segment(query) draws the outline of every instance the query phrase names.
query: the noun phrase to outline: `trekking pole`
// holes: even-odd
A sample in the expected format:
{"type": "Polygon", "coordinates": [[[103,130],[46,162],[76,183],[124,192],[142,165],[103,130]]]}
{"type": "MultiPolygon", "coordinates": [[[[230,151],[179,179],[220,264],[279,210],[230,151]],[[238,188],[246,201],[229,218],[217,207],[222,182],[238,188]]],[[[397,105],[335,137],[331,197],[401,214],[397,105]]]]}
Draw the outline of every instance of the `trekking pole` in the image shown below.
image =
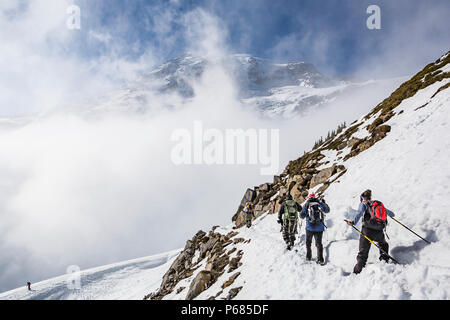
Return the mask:
{"type": "MultiPolygon", "coordinates": [[[[300,227],[298,227],[298,238],[299,240],[298,244],[300,244],[301,240],[300,233],[301,235],[302,227],[303,219],[300,218],[299,221],[300,219],[300,227]]],[[[298,226],[298,222],[297,221],[297,226],[298,226]]]]}
{"type": "Polygon", "coordinates": [[[392,219],[408,230],[423,240],[429,244],[431,244],[431,242],[427,240],[422,237],[406,226],[396,219],[392,217],[389,217],[392,219]]]}
{"type": "MultiPolygon", "coordinates": [[[[375,246],[383,253],[391,259],[398,264],[401,264],[386,252],[380,247],[371,240],[370,238],[365,235],[352,224],[351,226],[359,233],[366,238],[369,242],[375,246]]],[[[345,222],[351,222],[349,221],[344,219],[345,222]]]]}

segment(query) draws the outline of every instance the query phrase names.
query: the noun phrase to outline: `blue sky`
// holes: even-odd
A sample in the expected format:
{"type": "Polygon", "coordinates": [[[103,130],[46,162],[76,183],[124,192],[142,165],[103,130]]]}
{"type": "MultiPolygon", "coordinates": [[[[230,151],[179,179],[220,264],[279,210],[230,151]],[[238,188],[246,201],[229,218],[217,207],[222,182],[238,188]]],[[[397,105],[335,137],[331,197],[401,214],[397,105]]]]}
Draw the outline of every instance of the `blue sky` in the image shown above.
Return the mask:
{"type": "Polygon", "coordinates": [[[280,62],[295,61],[306,61],[314,64],[320,72],[328,76],[345,76],[366,79],[411,76],[449,50],[450,38],[450,23],[448,18],[450,0],[432,0],[428,1],[410,0],[383,1],[377,0],[300,0],[292,1],[252,0],[129,0],[1,0],[0,5],[0,93],[0,116],[21,114],[46,110],[77,99],[99,95],[133,79],[140,71],[147,71],[170,59],[190,51],[200,55],[215,49],[225,54],[246,53],[280,62]],[[377,4],[381,9],[381,30],[369,30],[366,26],[367,6],[377,4]],[[72,4],[79,6],[81,13],[81,30],[68,30],[66,23],[69,17],[65,11],[72,4]]]}
{"type": "MultiPolygon", "coordinates": [[[[163,60],[182,54],[185,50],[185,42],[180,21],[185,13],[198,8],[202,8],[215,16],[220,20],[227,32],[227,43],[231,52],[248,53],[258,56],[285,61],[309,61],[334,74],[343,75],[351,75],[360,69],[361,64],[381,56],[385,56],[389,50],[395,50],[408,58],[399,65],[396,61],[392,61],[398,68],[397,73],[405,74],[411,66],[419,66],[427,63],[446,51],[450,42],[450,22],[446,17],[450,10],[450,2],[445,0],[417,1],[375,1],[335,0],[319,1],[315,0],[279,1],[256,0],[244,1],[235,0],[221,1],[147,1],[141,0],[129,2],[119,0],[107,1],[81,1],[75,1],[82,9],[86,7],[87,15],[83,15],[84,33],[93,30],[111,33],[114,42],[125,42],[129,45],[138,44],[136,50],[123,50],[119,53],[129,57],[136,57],[149,47],[158,53],[158,59],[163,60]],[[381,30],[370,30],[366,28],[367,7],[373,3],[381,7],[381,30]],[[165,41],[167,34],[176,40],[170,43],[165,41]],[[166,24],[162,33],[158,26],[162,21],[166,24]]],[[[110,48],[93,44],[81,47],[80,54],[88,56],[102,54],[110,48]]]]}

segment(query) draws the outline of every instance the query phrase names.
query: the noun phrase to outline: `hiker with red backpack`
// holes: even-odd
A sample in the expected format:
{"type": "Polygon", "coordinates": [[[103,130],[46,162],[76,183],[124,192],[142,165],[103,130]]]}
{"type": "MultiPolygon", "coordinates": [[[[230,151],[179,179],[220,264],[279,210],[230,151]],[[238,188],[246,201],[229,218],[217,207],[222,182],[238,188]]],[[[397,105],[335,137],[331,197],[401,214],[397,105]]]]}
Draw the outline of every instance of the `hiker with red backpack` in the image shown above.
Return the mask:
{"type": "Polygon", "coordinates": [[[372,195],[371,190],[365,190],[360,197],[360,203],[358,211],[353,221],[345,221],[350,226],[354,226],[363,217],[362,231],[359,242],[359,252],[357,256],[357,263],[354,267],[353,271],[355,274],[359,274],[365,266],[368,258],[371,243],[377,242],[380,250],[380,261],[388,262],[391,257],[388,255],[389,245],[385,238],[384,231],[387,224],[387,216],[394,217],[395,215],[393,212],[385,208],[382,202],[377,200],[371,201],[372,195]]]}
{"type": "Polygon", "coordinates": [[[308,199],[304,206],[300,216],[302,219],[306,218],[306,258],[309,262],[311,260],[312,252],[311,248],[312,242],[312,238],[314,237],[317,250],[317,263],[322,265],[326,263],[325,262],[323,254],[323,250],[322,237],[325,230],[324,218],[325,218],[324,214],[329,213],[330,209],[323,198],[319,200],[314,193],[313,193],[308,196],[308,199]]]}

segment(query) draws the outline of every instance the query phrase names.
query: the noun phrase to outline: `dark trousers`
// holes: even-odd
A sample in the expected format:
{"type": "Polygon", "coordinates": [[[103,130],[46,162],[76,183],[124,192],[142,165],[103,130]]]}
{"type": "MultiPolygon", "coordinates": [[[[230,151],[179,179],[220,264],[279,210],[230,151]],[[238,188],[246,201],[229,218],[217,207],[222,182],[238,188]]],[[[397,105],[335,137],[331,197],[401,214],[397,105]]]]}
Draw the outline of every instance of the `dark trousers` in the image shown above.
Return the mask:
{"type": "MultiPolygon", "coordinates": [[[[383,230],[376,230],[368,228],[363,226],[362,229],[362,233],[372,240],[378,244],[381,249],[388,253],[389,247],[388,243],[386,242],[385,237],[383,230]]],[[[365,237],[361,235],[359,242],[359,252],[357,256],[357,265],[361,270],[365,266],[367,261],[371,245],[371,244],[365,237]]],[[[380,249],[380,258],[386,259],[385,255],[384,255],[380,249]]]]}
{"type": "Polygon", "coordinates": [[[291,243],[292,245],[295,241],[295,235],[297,228],[297,220],[285,220],[283,224],[283,237],[284,241],[288,244],[291,243]]]}
{"type": "Polygon", "coordinates": [[[306,231],[306,243],[307,255],[307,259],[311,259],[312,252],[311,251],[312,239],[313,237],[315,241],[315,245],[317,249],[317,256],[319,260],[323,260],[323,246],[322,242],[323,232],[315,232],[307,230],[306,231]]]}
{"type": "Polygon", "coordinates": [[[315,232],[307,230],[306,231],[306,245],[307,247],[311,247],[312,241],[313,236],[314,238],[316,247],[317,246],[319,245],[322,246],[322,240],[323,232],[315,232]]]}
{"type": "Polygon", "coordinates": [[[250,227],[252,224],[252,217],[254,217],[250,214],[247,214],[246,217],[246,223],[247,227],[250,227]]]}

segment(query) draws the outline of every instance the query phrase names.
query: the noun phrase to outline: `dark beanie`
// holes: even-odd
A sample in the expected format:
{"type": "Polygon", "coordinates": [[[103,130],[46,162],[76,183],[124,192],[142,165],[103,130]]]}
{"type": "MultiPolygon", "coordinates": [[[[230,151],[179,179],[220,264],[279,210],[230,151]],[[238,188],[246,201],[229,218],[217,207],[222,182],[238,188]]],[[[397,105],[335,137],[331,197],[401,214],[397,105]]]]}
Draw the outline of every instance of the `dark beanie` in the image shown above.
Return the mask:
{"type": "Polygon", "coordinates": [[[361,198],[369,199],[370,200],[372,196],[371,190],[368,189],[361,194],[361,198]]]}

